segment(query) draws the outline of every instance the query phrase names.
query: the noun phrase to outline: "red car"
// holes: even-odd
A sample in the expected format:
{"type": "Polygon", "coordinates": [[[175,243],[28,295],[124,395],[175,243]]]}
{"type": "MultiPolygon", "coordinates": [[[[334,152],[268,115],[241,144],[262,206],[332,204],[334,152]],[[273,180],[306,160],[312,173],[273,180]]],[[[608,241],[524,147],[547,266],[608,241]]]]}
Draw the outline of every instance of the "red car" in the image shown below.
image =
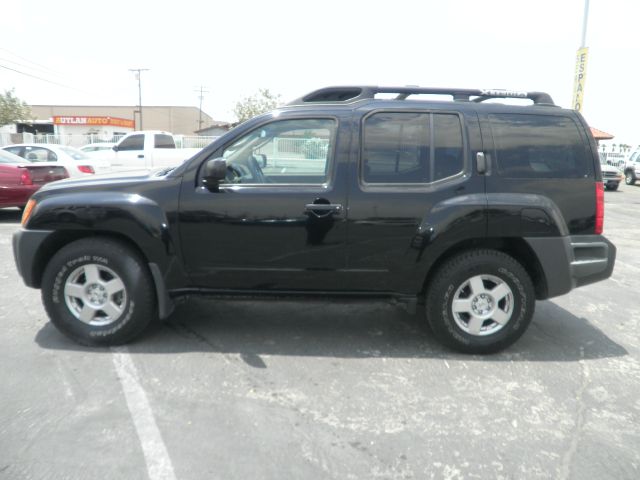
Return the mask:
{"type": "Polygon", "coordinates": [[[24,207],[31,195],[46,183],[70,177],[65,168],[58,165],[47,162],[32,163],[18,156],[2,150],[0,150],[0,207],[24,207]]]}

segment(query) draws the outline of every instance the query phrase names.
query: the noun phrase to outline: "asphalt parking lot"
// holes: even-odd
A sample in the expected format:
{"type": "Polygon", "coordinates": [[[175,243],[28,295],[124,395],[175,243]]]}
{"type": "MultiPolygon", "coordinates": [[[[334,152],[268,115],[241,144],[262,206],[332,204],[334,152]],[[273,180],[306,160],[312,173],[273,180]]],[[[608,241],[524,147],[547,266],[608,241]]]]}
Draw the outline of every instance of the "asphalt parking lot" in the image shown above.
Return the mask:
{"type": "Polygon", "coordinates": [[[605,234],[618,246],[618,263],[611,279],[538,304],[531,328],[517,344],[501,354],[486,357],[457,355],[441,347],[424,327],[421,314],[412,315],[390,302],[266,301],[195,299],[179,307],[168,323],[155,325],[141,340],[124,348],[90,349],[78,346],[58,333],[47,321],[38,291],[24,287],[15,269],[11,251],[11,235],[20,222],[17,210],[0,210],[0,474],[1,479],[439,479],[635,479],[640,478],[640,314],[636,304],[640,274],[640,188],[622,185],[619,192],[606,192],[605,234]]]}

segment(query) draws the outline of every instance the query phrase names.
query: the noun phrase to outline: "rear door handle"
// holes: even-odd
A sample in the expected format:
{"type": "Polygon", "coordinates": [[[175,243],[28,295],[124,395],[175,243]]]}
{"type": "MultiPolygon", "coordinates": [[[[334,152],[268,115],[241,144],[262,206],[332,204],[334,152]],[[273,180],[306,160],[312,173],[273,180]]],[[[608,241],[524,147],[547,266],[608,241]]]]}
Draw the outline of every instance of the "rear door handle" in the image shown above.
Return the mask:
{"type": "Polygon", "coordinates": [[[136,157],[140,158],[144,158],[144,155],[142,154],[140,154],[136,157]]]}
{"type": "Polygon", "coordinates": [[[487,160],[485,155],[484,152],[477,152],[476,158],[477,168],[477,172],[481,174],[485,174],[487,171],[487,160]]]}
{"type": "Polygon", "coordinates": [[[344,207],[340,204],[314,204],[305,204],[305,211],[313,214],[318,217],[325,217],[332,214],[340,214],[344,207]]]}

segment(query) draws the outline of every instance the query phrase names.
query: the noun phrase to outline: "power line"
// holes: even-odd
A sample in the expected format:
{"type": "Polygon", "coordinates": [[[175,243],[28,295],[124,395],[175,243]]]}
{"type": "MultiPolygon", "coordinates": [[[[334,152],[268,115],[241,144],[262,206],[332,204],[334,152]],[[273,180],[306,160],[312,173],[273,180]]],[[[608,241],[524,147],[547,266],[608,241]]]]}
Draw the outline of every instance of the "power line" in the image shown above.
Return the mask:
{"type": "Polygon", "coordinates": [[[67,85],[62,84],[42,77],[21,71],[10,67],[5,65],[0,64],[0,68],[2,68],[33,78],[55,85],[65,88],[78,91],[86,94],[90,94],[90,93],[80,89],[67,85]]]}
{"type": "MultiPolygon", "coordinates": [[[[39,69],[44,71],[48,73],[51,73],[57,76],[64,76],[59,73],[41,64],[32,61],[3,47],[0,47],[0,51],[1,50],[10,54],[35,66],[39,67],[39,69]]],[[[13,63],[17,63],[15,62],[10,62],[13,63]]],[[[33,68],[31,67],[26,67],[29,68],[33,68]]]]}
{"type": "Polygon", "coordinates": [[[202,129],[203,120],[202,122],[202,104],[204,96],[204,93],[210,93],[208,89],[207,89],[202,85],[201,85],[198,91],[198,86],[194,92],[198,93],[199,90],[199,94],[198,96],[199,100],[199,118],[198,123],[199,125],[198,130],[202,129]]]}
{"type": "Polygon", "coordinates": [[[36,71],[36,72],[50,76],[54,76],[60,79],[68,80],[69,78],[57,73],[50,71],[46,69],[32,66],[25,63],[21,63],[7,58],[0,58],[0,61],[7,63],[13,64],[28,70],[36,71]]]}

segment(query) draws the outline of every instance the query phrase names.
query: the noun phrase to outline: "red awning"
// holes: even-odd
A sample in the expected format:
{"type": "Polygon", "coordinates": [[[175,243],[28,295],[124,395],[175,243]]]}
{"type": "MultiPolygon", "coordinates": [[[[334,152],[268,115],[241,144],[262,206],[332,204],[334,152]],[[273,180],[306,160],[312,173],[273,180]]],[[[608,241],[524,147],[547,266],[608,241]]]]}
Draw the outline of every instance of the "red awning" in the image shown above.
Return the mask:
{"type": "Polygon", "coordinates": [[[593,127],[590,127],[592,134],[596,140],[609,140],[614,138],[614,135],[612,135],[603,131],[597,129],[593,127]]]}

